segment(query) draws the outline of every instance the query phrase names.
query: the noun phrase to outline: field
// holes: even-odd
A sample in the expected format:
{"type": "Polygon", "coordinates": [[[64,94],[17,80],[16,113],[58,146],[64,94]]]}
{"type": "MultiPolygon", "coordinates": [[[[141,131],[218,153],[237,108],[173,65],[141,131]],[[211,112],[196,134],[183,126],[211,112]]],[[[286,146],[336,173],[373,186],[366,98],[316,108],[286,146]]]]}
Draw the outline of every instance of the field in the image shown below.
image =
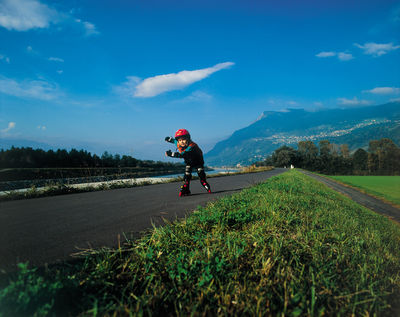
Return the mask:
{"type": "Polygon", "coordinates": [[[239,193],[219,200],[197,210],[188,217],[151,230],[136,241],[128,241],[114,250],[91,250],[78,262],[38,270],[20,264],[21,272],[13,277],[0,291],[0,310],[4,316],[57,314],[70,315],[228,315],[270,315],[307,316],[336,315],[396,315],[400,306],[400,227],[387,219],[366,209],[310,178],[296,171],[290,171],[239,193]]]}
{"type": "Polygon", "coordinates": [[[331,178],[354,187],[356,187],[370,194],[379,198],[382,198],[396,205],[400,206],[400,176],[328,176],[331,178]]]}

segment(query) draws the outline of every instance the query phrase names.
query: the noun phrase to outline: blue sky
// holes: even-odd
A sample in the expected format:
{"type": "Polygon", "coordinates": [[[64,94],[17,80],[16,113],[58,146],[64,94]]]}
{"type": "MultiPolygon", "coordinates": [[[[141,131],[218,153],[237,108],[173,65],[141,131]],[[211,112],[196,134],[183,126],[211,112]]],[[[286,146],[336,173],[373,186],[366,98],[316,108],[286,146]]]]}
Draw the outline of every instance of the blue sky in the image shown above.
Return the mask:
{"type": "Polygon", "coordinates": [[[181,128],[189,129],[194,140],[207,152],[217,142],[255,121],[263,111],[282,111],[288,108],[303,108],[311,110],[340,107],[354,107],[379,104],[400,99],[400,1],[380,0],[348,1],[234,1],[169,1],[165,0],[129,1],[90,1],[0,0],[0,139],[21,139],[50,144],[56,148],[81,148],[98,153],[109,151],[145,159],[164,160],[163,151],[169,148],[163,138],[181,128]]]}

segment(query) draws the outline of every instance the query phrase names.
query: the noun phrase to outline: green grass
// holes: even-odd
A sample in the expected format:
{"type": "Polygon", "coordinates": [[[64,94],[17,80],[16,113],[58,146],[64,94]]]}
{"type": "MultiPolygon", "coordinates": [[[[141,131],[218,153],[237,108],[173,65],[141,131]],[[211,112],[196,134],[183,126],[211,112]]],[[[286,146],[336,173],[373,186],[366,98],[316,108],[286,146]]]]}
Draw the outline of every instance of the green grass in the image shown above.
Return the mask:
{"type": "Polygon", "coordinates": [[[196,315],[272,315],[303,316],[340,315],[395,315],[398,308],[400,295],[400,227],[387,219],[366,209],[310,178],[296,171],[290,171],[258,185],[200,208],[185,219],[154,228],[137,241],[130,241],[115,250],[104,249],[90,252],[80,263],[49,268],[40,272],[22,265],[22,270],[0,293],[0,304],[4,316],[43,314],[100,315],[196,315]]]}
{"type": "Polygon", "coordinates": [[[400,205],[400,176],[328,176],[331,178],[354,187],[356,187],[374,196],[382,198],[397,205],[400,205]]]}

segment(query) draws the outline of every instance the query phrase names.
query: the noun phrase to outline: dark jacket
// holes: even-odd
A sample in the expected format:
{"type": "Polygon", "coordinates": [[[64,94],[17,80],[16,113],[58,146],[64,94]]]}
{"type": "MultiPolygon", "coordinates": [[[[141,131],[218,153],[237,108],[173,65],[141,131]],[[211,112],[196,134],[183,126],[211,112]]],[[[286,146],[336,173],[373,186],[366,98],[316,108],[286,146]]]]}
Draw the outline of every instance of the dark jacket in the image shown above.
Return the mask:
{"type": "Polygon", "coordinates": [[[204,162],[203,155],[202,151],[197,144],[190,140],[188,146],[184,147],[184,148],[179,146],[177,140],[174,138],[170,138],[166,141],[172,143],[174,143],[177,147],[177,152],[171,152],[171,157],[182,158],[184,159],[186,165],[190,165],[192,167],[197,167],[204,166],[204,162]]]}

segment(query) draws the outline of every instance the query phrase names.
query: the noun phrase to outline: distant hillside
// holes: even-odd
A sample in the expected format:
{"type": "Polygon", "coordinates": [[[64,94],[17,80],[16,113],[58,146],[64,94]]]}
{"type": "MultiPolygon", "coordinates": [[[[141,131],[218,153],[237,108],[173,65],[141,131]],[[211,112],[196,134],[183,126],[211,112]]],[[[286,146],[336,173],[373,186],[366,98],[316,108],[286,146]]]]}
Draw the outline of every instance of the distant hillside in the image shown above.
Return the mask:
{"type": "Polygon", "coordinates": [[[321,140],[328,140],[332,143],[341,144],[348,144],[350,149],[354,150],[361,147],[367,147],[370,139],[391,138],[396,144],[400,144],[400,102],[392,102],[384,105],[344,109],[333,109],[314,112],[295,109],[290,109],[286,112],[279,112],[267,111],[254,123],[247,127],[236,131],[227,139],[216,144],[214,148],[205,155],[206,163],[211,166],[225,166],[240,164],[248,165],[255,161],[262,160],[280,146],[285,145],[294,145],[303,140],[311,140],[317,143],[321,140]]]}

